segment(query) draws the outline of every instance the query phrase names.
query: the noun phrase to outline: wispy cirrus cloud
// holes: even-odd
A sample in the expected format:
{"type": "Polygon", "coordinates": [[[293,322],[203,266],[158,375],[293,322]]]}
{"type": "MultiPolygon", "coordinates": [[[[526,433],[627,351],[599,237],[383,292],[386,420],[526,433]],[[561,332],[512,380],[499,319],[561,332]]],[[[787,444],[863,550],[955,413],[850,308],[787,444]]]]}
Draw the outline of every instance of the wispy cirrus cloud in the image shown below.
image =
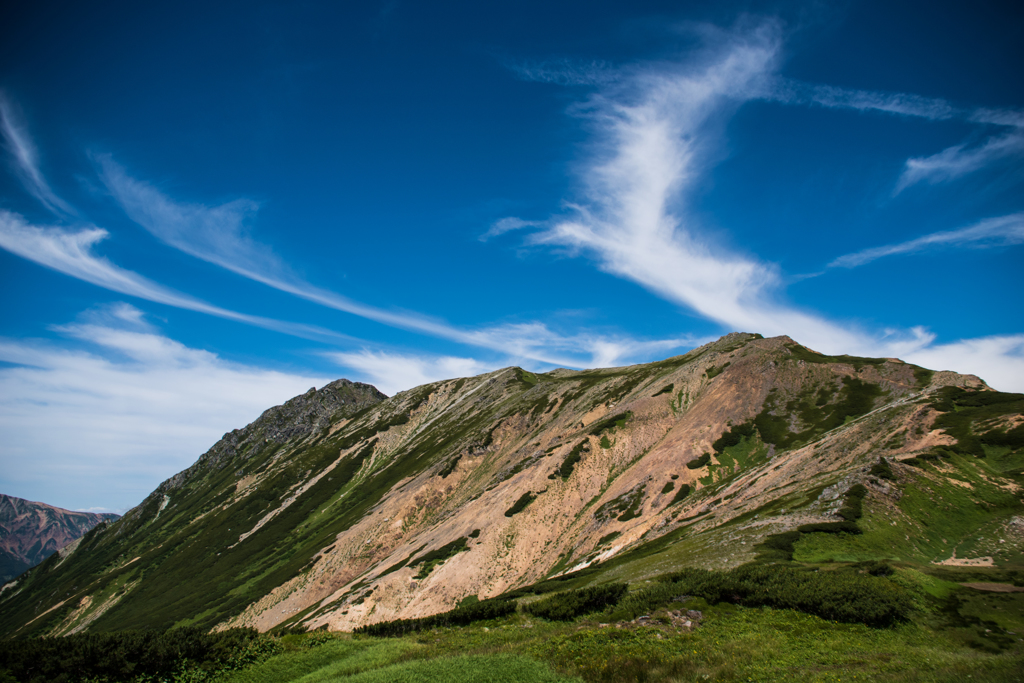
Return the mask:
{"type": "Polygon", "coordinates": [[[894,195],[922,181],[933,184],[950,181],[988,167],[1009,157],[1024,155],[1024,111],[960,107],[940,98],[929,98],[907,93],[897,93],[861,90],[807,83],[775,76],[765,90],[765,98],[787,104],[820,106],[830,108],[881,112],[936,121],[956,119],[971,123],[1007,127],[1011,130],[992,135],[975,145],[964,143],[951,146],[932,155],[907,159],[893,191],[894,195]]]}
{"type": "Polygon", "coordinates": [[[139,310],[124,302],[90,311],[75,322],[53,328],[65,339],[43,340],[0,339],[0,430],[5,436],[0,445],[0,488],[76,510],[99,504],[120,511],[138,503],[160,481],[189,465],[227,431],[249,423],[269,406],[277,405],[313,386],[323,386],[328,379],[229,362],[206,350],[185,346],[148,324],[139,310]]]}
{"type": "Polygon", "coordinates": [[[766,88],[766,98],[788,104],[813,105],[829,108],[874,111],[933,120],[943,120],[965,116],[965,112],[943,99],[922,97],[914,94],[885,92],[846,88],[822,84],[808,83],[781,77],[770,79],[770,86],[766,88]]]}
{"type": "Polygon", "coordinates": [[[915,253],[938,247],[964,246],[972,248],[985,248],[1020,244],[1024,244],[1024,212],[986,219],[967,227],[955,230],[937,232],[900,243],[867,249],[838,257],[829,264],[830,268],[836,267],[851,268],[864,265],[880,258],[894,255],[915,253]]]}
{"type": "Polygon", "coordinates": [[[1015,129],[1002,134],[990,137],[981,144],[976,146],[962,144],[949,147],[933,155],[908,159],[893,193],[898,194],[907,188],[920,182],[935,184],[952,180],[975,172],[1006,158],[1024,155],[1024,129],[1015,129]]]}
{"type": "MultiPolygon", "coordinates": [[[[530,359],[545,363],[575,367],[587,367],[609,360],[634,359],[646,349],[678,348],[688,344],[687,338],[647,341],[593,334],[560,335],[542,323],[506,324],[475,329],[458,327],[437,319],[415,313],[390,311],[368,305],[311,284],[294,275],[274,254],[270,248],[251,239],[246,233],[244,223],[256,209],[256,204],[243,199],[214,207],[176,202],[148,183],[132,178],[108,156],[97,156],[103,182],[129,217],[163,242],[186,253],[268,286],[323,306],[369,319],[383,324],[501,353],[512,359],[530,359]]],[[[532,222],[506,218],[491,227],[502,232],[525,227],[532,222]]]]}
{"type": "Polygon", "coordinates": [[[517,60],[505,60],[504,65],[520,80],[555,84],[566,86],[591,85],[603,85],[619,79],[619,71],[606,62],[598,60],[584,61],[562,58],[537,61],[517,60]]]}
{"type": "Polygon", "coordinates": [[[573,205],[575,217],[552,221],[552,227],[531,237],[533,244],[560,245],[594,256],[603,270],[638,283],[665,298],[732,328],[775,334],[798,334],[817,348],[856,348],[864,345],[858,335],[819,318],[775,304],[768,295],[780,282],[775,267],[715,247],[702,238],[699,224],[678,209],[693,183],[706,170],[720,122],[740,103],[760,96],[764,82],[772,77],[779,63],[780,41],[777,26],[768,23],[749,33],[734,34],[700,63],[667,68],[660,64],[592,97],[585,114],[597,132],[595,157],[582,170],[587,202],[573,205]]]}
{"type": "Polygon", "coordinates": [[[448,379],[473,376],[503,367],[505,363],[489,363],[465,357],[394,353],[385,351],[364,349],[356,352],[330,352],[324,355],[340,366],[355,370],[363,378],[385,393],[391,395],[403,390],[431,382],[448,379]]]}
{"type": "Polygon", "coordinates": [[[39,167],[38,153],[17,108],[4,92],[0,90],[0,132],[14,163],[15,168],[29,192],[50,211],[59,215],[75,215],[75,210],[53,192],[46,180],[39,167]]]}
{"type": "Polygon", "coordinates": [[[219,307],[161,285],[137,273],[120,267],[94,252],[94,247],[110,235],[106,230],[93,226],[71,229],[54,226],[39,226],[28,223],[22,216],[0,209],[0,248],[43,266],[111,291],[166,305],[211,315],[308,339],[351,340],[351,338],[321,328],[245,314],[219,307]]]}
{"type": "MultiPolygon", "coordinates": [[[[583,200],[571,205],[571,215],[550,220],[550,227],[531,236],[532,244],[566,247],[594,258],[602,270],[639,284],[666,300],[675,302],[731,329],[757,331],[769,336],[787,334],[822,352],[933,359],[947,368],[970,373],[979,354],[991,353],[984,367],[1020,363],[1016,350],[994,339],[964,340],[954,345],[934,346],[935,336],[923,327],[870,333],[785,304],[778,296],[781,281],[776,266],[717,247],[706,239],[700,222],[686,211],[689,193],[706,172],[725,123],[737,106],[747,101],[775,96],[772,89],[780,59],[780,32],[771,24],[725,36],[699,60],[680,65],[656,64],[600,90],[580,108],[595,130],[594,156],[579,168],[585,191],[583,200]],[[977,354],[958,359],[949,350],[964,347],[979,348],[977,354]]],[[[943,101],[805,86],[788,94],[788,102],[880,111],[935,120],[961,114],[943,101]]],[[[933,239],[965,244],[990,239],[1010,239],[1016,219],[977,226],[973,232],[933,239]]],[[[1006,388],[1024,388],[1024,374],[992,375],[1006,388]]],[[[924,248],[928,240],[889,248],[901,250],[924,248]]],[[[868,252],[857,258],[878,258],[883,252],[868,252]]]]}
{"type": "Polygon", "coordinates": [[[480,242],[485,242],[494,237],[502,235],[509,232],[539,226],[540,222],[524,220],[517,217],[504,217],[492,223],[489,229],[479,237],[480,242]]]}

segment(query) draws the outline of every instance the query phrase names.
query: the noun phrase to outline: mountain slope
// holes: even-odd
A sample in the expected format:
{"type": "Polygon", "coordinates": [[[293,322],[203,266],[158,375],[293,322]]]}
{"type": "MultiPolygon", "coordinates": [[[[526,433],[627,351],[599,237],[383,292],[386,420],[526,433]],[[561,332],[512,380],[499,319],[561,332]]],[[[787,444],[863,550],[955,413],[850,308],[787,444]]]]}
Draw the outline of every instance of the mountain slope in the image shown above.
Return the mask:
{"type": "Polygon", "coordinates": [[[1001,533],[1004,553],[991,562],[1017,562],[1021,544],[1017,491],[1024,455],[1019,440],[1023,397],[992,392],[977,377],[930,371],[895,360],[821,356],[784,337],[733,334],[682,356],[640,366],[536,375],[517,368],[429,384],[384,400],[373,388],[340,381],[347,403],[325,389],[293,399],[287,412],[228,435],[192,467],[165,483],[123,519],[87,536],[70,557],[42,565],[0,598],[0,630],[17,635],[193,624],[204,626],[252,625],[264,630],[284,624],[345,629],[382,620],[420,616],[449,609],[465,599],[484,598],[567,571],[595,565],[606,575],[637,580],[683,566],[731,567],[755,558],[758,544],[788,532],[792,557],[888,557],[923,563],[978,555],[977,532],[1001,533]],[[849,504],[849,490],[862,484],[863,535],[795,532],[801,525],[836,522],[849,504]],[[933,502],[939,500],[972,506],[968,516],[933,502]],[[1000,400],[972,407],[979,395],[1000,400]]]}
{"type": "Polygon", "coordinates": [[[0,582],[5,582],[19,575],[79,538],[99,523],[116,520],[119,516],[111,513],[98,513],[76,512],[11,496],[0,494],[0,582]]]}

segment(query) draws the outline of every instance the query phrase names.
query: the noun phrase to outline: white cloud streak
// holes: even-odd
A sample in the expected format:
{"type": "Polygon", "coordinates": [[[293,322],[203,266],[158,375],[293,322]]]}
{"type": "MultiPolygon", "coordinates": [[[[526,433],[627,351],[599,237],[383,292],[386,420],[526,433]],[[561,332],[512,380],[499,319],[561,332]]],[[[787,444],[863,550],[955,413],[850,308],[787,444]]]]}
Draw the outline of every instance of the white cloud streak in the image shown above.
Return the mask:
{"type": "Polygon", "coordinates": [[[894,255],[914,253],[937,247],[964,246],[975,248],[985,248],[1020,244],[1024,244],[1024,212],[1004,216],[986,219],[968,227],[956,230],[937,232],[901,243],[872,248],[841,256],[830,263],[829,267],[851,268],[864,265],[880,258],[894,255]]]}
{"type": "Polygon", "coordinates": [[[270,407],[328,381],[324,378],[283,372],[228,362],[209,352],[184,345],[159,333],[142,320],[141,312],[125,303],[97,311],[76,323],[54,328],[77,343],[0,339],[0,361],[14,365],[0,368],[0,462],[0,484],[6,492],[74,509],[98,506],[121,511],[139,502],[161,480],[188,466],[227,431],[244,426],[270,407]],[[84,342],[89,350],[74,348],[84,342]]]}
{"type": "Polygon", "coordinates": [[[778,62],[779,42],[774,26],[765,26],[750,34],[733,37],[703,65],[690,69],[661,69],[637,73],[629,85],[594,96],[588,114],[598,129],[598,155],[583,171],[588,203],[575,206],[577,217],[556,222],[551,228],[534,236],[533,243],[566,246],[595,255],[604,271],[635,281],[664,298],[684,305],[731,328],[773,334],[802,334],[805,342],[819,348],[850,350],[864,345],[858,336],[816,317],[773,304],[765,294],[779,283],[774,267],[714,248],[700,239],[697,226],[673,208],[704,169],[708,140],[727,111],[760,91],[762,82],[770,78],[778,62]]]}
{"type": "Polygon", "coordinates": [[[827,108],[876,111],[904,116],[924,118],[931,120],[943,120],[964,116],[965,112],[942,99],[922,97],[914,94],[871,91],[808,83],[784,78],[775,78],[770,81],[771,85],[766,91],[766,98],[788,104],[815,105],[827,108]]]}
{"type": "MultiPolygon", "coordinates": [[[[103,183],[130,218],[166,244],[247,278],[326,307],[357,315],[383,324],[507,354],[514,358],[527,358],[553,364],[581,367],[620,359],[652,349],[673,349],[688,344],[688,338],[646,341],[587,334],[562,337],[540,323],[501,325],[474,330],[461,329],[441,321],[413,313],[388,311],[366,305],[309,284],[292,273],[270,248],[248,237],[244,222],[255,215],[259,205],[245,198],[214,207],[175,202],[149,184],[130,177],[109,155],[94,155],[103,183]]],[[[353,338],[314,326],[296,324],[230,311],[167,288],[136,273],[121,268],[94,254],[92,247],[110,235],[104,229],[93,226],[75,229],[29,225],[21,216],[0,209],[0,247],[45,266],[112,291],[311,339],[352,342],[353,338]]],[[[75,212],[53,194],[38,167],[35,147],[9,101],[0,92],[0,126],[20,172],[39,200],[53,211],[75,212]]],[[[494,235],[534,224],[515,217],[497,221],[491,229],[494,235]]]]}
{"type": "Polygon", "coordinates": [[[52,212],[59,215],[72,215],[76,212],[52,191],[40,170],[39,165],[38,153],[16,108],[4,93],[0,90],[0,131],[22,182],[33,196],[52,212]]]}
{"type": "Polygon", "coordinates": [[[919,182],[934,184],[949,181],[980,170],[1006,158],[1024,154],[1024,111],[982,108],[972,109],[955,106],[943,99],[922,97],[914,94],[870,91],[807,83],[785,78],[777,77],[768,82],[772,84],[765,88],[764,98],[788,104],[820,106],[828,108],[883,112],[903,116],[937,120],[958,119],[973,123],[1008,127],[1012,129],[989,137],[982,144],[971,146],[965,143],[949,147],[933,155],[908,159],[893,191],[894,195],[919,182]]]}
{"type": "Polygon", "coordinates": [[[904,355],[903,359],[923,367],[941,370],[949,370],[978,375],[994,388],[1003,391],[1024,392],[1024,335],[1018,334],[959,340],[955,342],[928,346],[904,355]]]}
{"type": "Polygon", "coordinates": [[[485,363],[472,358],[448,356],[433,356],[392,353],[365,349],[357,352],[341,352],[324,354],[330,359],[341,366],[355,370],[366,380],[388,395],[431,382],[453,378],[473,376],[504,367],[504,364],[485,363]]]}
{"type": "Polygon", "coordinates": [[[76,230],[50,226],[41,227],[27,223],[21,216],[0,209],[0,248],[46,267],[111,291],[175,307],[207,314],[308,339],[350,340],[352,338],[320,328],[249,315],[218,307],[161,285],[132,271],[124,269],[93,253],[94,246],[110,235],[106,230],[96,227],[85,227],[76,230]]]}
{"type": "Polygon", "coordinates": [[[499,236],[512,231],[520,230],[525,228],[536,227],[541,224],[536,221],[529,221],[521,219],[517,217],[504,217],[494,222],[486,232],[479,237],[480,242],[485,242],[494,237],[499,236]]]}
{"type": "MultiPolygon", "coordinates": [[[[585,201],[573,206],[575,216],[553,221],[552,227],[533,236],[532,243],[563,246],[595,257],[601,270],[638,283],[663,298],[687,307],[731,329],[790,336],[819,351],[873,356],[946,359],[945,355],[928,350],[961,348],[956,346],[932,347],[936,337],[921,327],[870,334],[779,303],[773,296],[781,281],[774,266],[712,246],[701,238],[701,226],[684,211],[687,194],[706,170],[708,146],[717,143],[724,121],[738,103],[767,96],[779,58],[779,39],[774,26],[766,25],[754,31],[726,38],[705,62],[684,68],[661,65],[632,73],[632,77],[596,94],[584,110],[596,127],[596,155],[580,172],[586,189],[585,201]]],[[[810,88],[807,96],[825,105],[879,110],[939,119],[951,114],[943,103],[915,98],[846,93],[810,88]]],[[[984,367],[996,367],[1004,360],[1011,366],[1019,361],[1004,344],[983,340],[965,340],[960,345],[976,345],[977,355],[992,353],[984,367]]],[[[1013,221],[995,222],[958,236],[965,242],[1008,237],[1013,221]]],[[[1019,379],[996,374],[1005,387],[1024,389],[1019,379]]],[[[971,362],[957,362],[955,369],[973,373],[971,362]]],[[[893,249],[923,249],[925,242],[897,246],[893,249]]],[[[944,236],[933,240],[954,242],[958,237],[944,236]]],[[[865,253],[864,258],[884,255],[865,253]]]]}
{"type": "Polygon", "coordinates": [[[982,145],[972,147],[962,144],[949,147],[931,156],[908,159],[893,194],[898,194],[908,187],[920,182],[935,184],[952,180],[977,171],[1003,159],[1024,154],[1024,129],[1015,129],[1001,135],[989,137],[982,145]]]}
{"type": "MultiPolygon", "coordinates": [[[[687,344],[688,339],[673,339],[648,342],[588,334],[561,336],[540,323],[501,325],[474,330],[460,328],[441,321],[413,313],[388,311],[361,303],[303,281],[289,271],[269,248],[249,238],[245,233],[243,222],[257,209],[254,203],[242,200],[216,207],[175,202],[149,184],[132,178],[108,156],[97,156],[103,182],[130,218],[163,242],[196,257],[268,286],[329,308],[349,313],[390,326],[503,353],[513,358],[527,358],[550,364],[577,367],[592,365],[608,359],[618,360],[650,348],[677,348],[687,344]]],[[[499,221],[500,229],[515,229],[524,225],[499,221]]]]}
{"type": "Polygon", "coordinates": [[[599,85],[610,83],[619,77],[617,71],[604,61],[594,61],[586,62],[562,58],[540,61],[505,61],[505,67],[521,80],[534,82],[549,83],[566,86],[599,85]]]}

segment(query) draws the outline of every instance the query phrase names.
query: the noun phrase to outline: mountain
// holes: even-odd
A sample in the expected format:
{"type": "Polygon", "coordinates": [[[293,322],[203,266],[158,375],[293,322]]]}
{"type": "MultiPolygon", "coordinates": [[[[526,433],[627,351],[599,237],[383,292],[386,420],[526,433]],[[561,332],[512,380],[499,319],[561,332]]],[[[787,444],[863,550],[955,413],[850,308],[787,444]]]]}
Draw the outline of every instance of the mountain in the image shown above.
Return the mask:
{"type": "Polygon", "coordinates": [[[630,367],[535,374],[513,367],[474,377],[435,382],[386,398],[372,387],[341,380],[268,411],[246,429],[234,431],[118,521],[95,528],[70,555],[52,557],[0,594],[0,633],[19,636],[181,625],[351,629],[377,621],[424,616],[587,567],[606,580],[639,581],[683,567],[730,568],[753,560],[839,562],[885,559],[902,562],[1019,566],[1024,558],[1024,505],[1018,498],[1024,470],[1024,395],[996,393],[977,377],[929,370],[896,360],[821,355],[787,338],[735,333],[676,358],[630,367]]]}
{"type": "Polygon", "coordinates": [[[0,494],[0,582],[6,582],[16,577],[79,538],[99,523],[116,520],[119,516],[111,513],[102,514],[70,511],[45,504],[0,494]]]}

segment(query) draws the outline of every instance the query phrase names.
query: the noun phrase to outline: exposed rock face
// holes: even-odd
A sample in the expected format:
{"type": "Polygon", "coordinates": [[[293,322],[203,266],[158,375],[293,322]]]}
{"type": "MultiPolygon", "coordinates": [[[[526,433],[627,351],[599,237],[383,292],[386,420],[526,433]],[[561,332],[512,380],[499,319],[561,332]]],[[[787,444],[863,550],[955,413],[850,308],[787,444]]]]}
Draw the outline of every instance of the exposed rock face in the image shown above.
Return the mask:
{"type": "Polygon", "coordinates": [[[119,516],[115,514],[104,514],[69,511],[42,503],[34,502],[11,496],[0,494],[0,582],[5,582],[16,577],[83,535],[101,522],[117,520],[119,516]]]}
{"type": "Polygon", "coordinates": [[[191,466],[162,483],[141,505],[128,511],[126,517],[135,517],[155,501],[160,501],[165,495],[204,473],[230,465],[244,464],[245,455],[265,448],[286,443],[299,444],[332,425],[343,423],[347,418],[388,397],[371,385],[339,379],[318,390],[311,388],[306,393],[291,399],[284,404],[268,409],[256,420],[244,428],[227,433],[191,466]]]}
{"type": "MultiPolygon", "coordinates": [[[[931,402],[946,386],[988,390],[977,377],[924,370],[897,360],[821,356],[784,337],[733,334],[681,356],[646,365],[577,372],[564,369],[537,375],[515,368],[424,385],[385,400],[374,388],[341,381],[272,409],[247,428],[230,433],[187,470],[169,480],[122,520],[82,539],[76,551],[0,596],[0,633],[62,633],[79,629],[160,628],[187,621],[210,627],[249,625],[265,630],[284,624],[346,629],[381,620],[422,616],[448,609],[469,596],[484,598],[563,572],[602,563],[620,580],[634,581],[685,566],[729,567],[751,559],[758,541],[804,524],[836,521],[851,486],[866,485],[865,504],[908,533],[935,533],[900,508],[900,495],[916,486],[947,484],[940,474],[899,463],[950,446],[956,439],[932,426],[938,413],[931,402]],[[882,454],[892,463],[885,480],[871,475],[882,454]]],[[[932,545],[906,543],[901,551],[918,561],[931,561],[932,545]]],[[[1005,439],[1018,422],[992,418],[984,424],[1005,439]]],[[[1021,515],[1015,498],[997,514],[1021,515]]],[[[1011,486],[992,476],[974,486],[1011,486]]],[[[990,514],[977,524],[998,522],[990,514]]]]}

